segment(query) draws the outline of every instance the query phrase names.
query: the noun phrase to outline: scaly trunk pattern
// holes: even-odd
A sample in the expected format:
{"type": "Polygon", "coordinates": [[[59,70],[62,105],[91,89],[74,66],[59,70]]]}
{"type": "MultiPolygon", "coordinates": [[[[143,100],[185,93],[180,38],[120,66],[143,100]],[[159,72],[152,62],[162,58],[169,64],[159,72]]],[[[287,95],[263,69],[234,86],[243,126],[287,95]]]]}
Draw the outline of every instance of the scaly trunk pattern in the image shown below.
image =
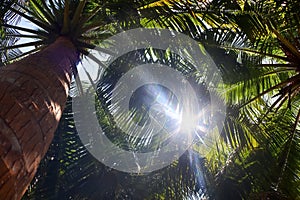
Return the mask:
{"type": "Polygon", "coordinates": [[[0,69],[0,199],[6,200],[13,199],[21,199],[29,184],[35,175],[38,165],[48,149],[53,137],[63,110],[68,93],[71,77],[72,66],[77,62],[79,58],[75,48],[68,38],[63,37],[59,37],[55,42],[40,52],[29,56],[19,61],[4,67],[0,69]]]}

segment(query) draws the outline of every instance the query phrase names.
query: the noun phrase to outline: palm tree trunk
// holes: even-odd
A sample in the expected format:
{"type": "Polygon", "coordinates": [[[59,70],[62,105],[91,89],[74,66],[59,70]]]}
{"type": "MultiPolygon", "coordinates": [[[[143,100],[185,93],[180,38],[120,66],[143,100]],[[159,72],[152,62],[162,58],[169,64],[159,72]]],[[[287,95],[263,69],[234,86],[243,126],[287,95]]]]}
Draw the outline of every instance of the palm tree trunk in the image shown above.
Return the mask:
{"type": "Polygon", "coordinates": [[[21,199],[28,186],[35,174],[41,160],[47,151],[59,122],[67,98],[71,77],[72,67],[79,59],[78,55],[74,46],[68,38],[63,37],[59,37],[55,42],[40,52],[29,56],[19,61],[1,68],[0,73],[0,199],[21,199]]]}

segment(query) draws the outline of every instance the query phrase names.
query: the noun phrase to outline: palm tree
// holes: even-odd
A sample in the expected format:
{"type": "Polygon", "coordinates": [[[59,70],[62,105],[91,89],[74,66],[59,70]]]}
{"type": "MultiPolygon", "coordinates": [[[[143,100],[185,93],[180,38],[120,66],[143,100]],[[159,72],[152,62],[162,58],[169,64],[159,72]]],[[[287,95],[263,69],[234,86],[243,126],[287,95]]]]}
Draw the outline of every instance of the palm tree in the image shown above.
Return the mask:
{"type": "MultiPolygon", "coordinates": [[[[208,51],[212,55],[221,56],[221,49],[225,49],[229,54],[233,55],[238,63],[233,67],[222,67],[225,74],[229,74],[230,80],[227,85],[227,90],[223,92],[225,99],[230,105],[221,135],[222,140],[215,144],[216,154],[210,151],[209,167],[216,175],[216,186],[215,190],[216,198],[226,197],[232,199],[248,198],[259,199],[263,198],[280,199],[299,199],[299,177],[300,173],[299,154],[299,106],[299,18],[295,9],[300,3],[295,1],[279,2],[268,1],[250,2],[239,2],[230,5],[221,1],[214,1],[215,5],[224,9],[229,7],[224,14],[228,17],[238,26],[241,33],[245,34],[245,39],[233,36],[231,40],[225,40],[230,37],[230,33],[217,30],[211,32],[211,37],[217,39],[217,43],[207,42],[208,51]],[[216,46],[220,47],[219,51],[208,50],[216,46]],[[216,164],[216,155],[223,161],[216,164]]],[[[219,64],[223,64],[221,59],[219,64]]]]}
{"type": "MultiPolygon", "coordinates": [[[[253,198],[275,198],[282,199],[286,198],[299,199],[299,160],[299,119],[299,18],[295,9],[300,3],[296,1],[260,1],[256,2],[244,1],[212,1],[211,8],[206,14],[211,12],[221,17],[217,27],[208,28],[197,35],[199,31],[187,20],[179,19],[178,23],[170,22],[175,30],[181,29],[191,36],[196,40],[201,42],[212,57],[223,74],[223,79],[227,89],[221,92],[228,106],[226,119],[223,128],[219,129],[217,134],[207,139],[207,143],[211,143],[210,150],[202,147],[197,147],[199,153],[206,156],[207,168],[215,178],[212,182],[211,194],[213,198],[219,199],[226,198],[230,199],[253,198]],[[261,180],[263,176],[265,181],[261,180]]],[[[213,15],[207,15],[211,19],[213,15]]],[[[193,10],[196,16],[197,12],[193,10]]]]}
{"type": "MultiPolygon", "coordinates": [[[[299,160],[299,118],[299,20],[296,9],[300,3],[296,1],[260,1],[256,2],[244,1],[213,1],[211,7],[224,21],[232,23],[230,30],[227,24],[209,28],[197,36],[197,28],[190,31],[192,36],[203,44],[216,63],[223,74],[223,79],[227,88],[226,91],[221,91],[228,106],[226,118],[223,129],[219,130],[217,136],[206,139],[213,144],[210,151],[204,148],[197,148],[199,153],[206,155],[207,167],[215,177],[212,189],[213,197],[217,199],[228,198],[228,199],[257,198],[299,199],[299,160]],[[265,180],[261,180],[263,176],[265,180]]],[[[182,20],[177,23],[171,22],[174,28],[185,30],[192,26],[186,21],[182,20]]]]}
{"type": "MultiPolygon", "coordinates": [[[[86,49],[95,47],[87,41],[104,39],[108,35],[101,35],[101,30],[111,30],[114,34],[118,28],[127,29],[142,26],[170,28],[187,34],[204,45],[223,73],[223,79],[228,88],[224,100],[228,102],[228,114],[224,124],[224,128],[220,128],[212,138],[202,138],[213,144],[209,150],[200,145],[195,147],[195,151],[206,157],[202,162],[209,178],[207,180],[209,196],[218,199],[225,197],[237,199],[250,197],[257,198],[269,197],[278,198],[292,197],[298,199],[299,189],[285,186],[299,184],[299,150],[299,129],[298,125],[299,117],[298,73],[299,69],[297,46],[290,41],[297,42],[292,36],[286,37],[288,30],[295,34],[293,28],[297,22],[294,7],[297,2],[287,3],[284,10],[274,14],[282,5],[267,0],[252,4],[242,1],[231,2],[223,1],[208,1],[201,4],[196,1],[165,1],[130,3],[124,1],[108,2],[96,1],[92,3],[83,1],[53,1],[45,2],[34,0],[29,2],[30,9],[17,3],[10,9],[42,28],[38,31],[7,24],[3,27],[32,33],[38,40],[28,44],[11,46],[0,50],[5,50],[34,45],[38,47],[27,54],[39,52],[5,67],[1,80],[6,91],[0,104],[3,126],[2,131],[8,125],[12,126],[11,132],[0,133],[6,146],[2,152],[1,168],[2,180],[11,180],[0,186],[0,197],[11,198],[15,192],[17,199],[21,197],[34,174],[41,158],[47,151],[65,104],[71,73],[76,74],[76,65],[80,60],[79,53],[88,54],[86,49]],[[18,110],[18,106],[31,113],[27,115],[33,125],[27,126],[27,122],[10,116],[26,112],[18,110]],[[276,101],[266,101],[268,92],[275,94],[279,91],[276,101]],[[264,56],[276,60],[276,64],[262,64],[264,56]],[[31,99],[36,94],[42,101],[25,103],[27,99],[31,99]],[[45,63],[44,67],[35,67],[36,63],[45,63]],[[266,20],[266,16],[276,21],[271,23],[266,20]],[[35,93],[35,88],[40,88],[43,93],[35,93]],[[24,74],[23,79],[15,76],[20,73],[24,74]],[[86,10],[92,10],[91,15],[86,15],[86,10]],[[27,131],[23,133],[18,131],[25,127],[27,131]],[[17,155],[21,156],[19,162],[15,162],[17,155]],[[60,63],[64,62],[63,68],[57,68],[60,63]],[[13,88],[22,86],[21,92],[13,88]],[[266,177],[266,181],[261,181],[259,177],[266,177]],[[34,126],[34,131],[39,130],[39,133],[31,133],[34,126]],[[94,15],[94,10],[102,15],[94,15]],[[59,93],[55,87],[61,87],[59,93]],[[270,9],[274,12],[267,15],[270,9]],[[24,15],[20,10],[28,12],[24,15]],[[44,136],[44,131],[50,132],[44,136]],[[12,143],[17,147],[11,148],[12,143]],[[281,12],[289,17],[282,16],[281,12]],[[280,47],[285,50],[280,52],[280,47]],[[96,29],[96,32],[88,32],[96,29]],[[9,103],[15,102],[15,106],[9,103]],[[40,130],[40,127],[48,130],[40,130]]],[[[171,198],[174,191],[167,191],[171,198]]],[[[27,35],[17,35],[23,38],[27,35]]]]}
{"type": "MultiPolygon", "coordinates": [[[[79,53],[85,53],[85,49],[94,47],[84,42],[90,37],[81,35],[82,34],[103,24],[107,21],[106,16],[102,16],[101,19],[96,19],[95,14],[101,11],[99,4],[88,3],[85,1],[64,1],[51,1],[47,2],[39,1],[29,1],[26,6],[19,3],[10,5],[10,10],[15,13],[29,20],[42,28],[42,30],[32,30],[5,23],[3,27],[32,33],[34,35],[17,35],[17,37],[28,37],[37,38],[38,40],[30,43],[18,45],[6,46],[1,47],[1,50],[6,50],[35,45],[35,49],[25,54],[30,56],[7,65],[1,69],[1,88],[3,92],[1,96],[1,139],[2,143],[1,154],[1,187],[0,194],[1,198],[10,199],[20,199],[28,185],[34,176],[39,162],[46,152],[50,144],[64,108],[71,80],[72,71],[76,71],[75,67],[79,60],[79,53]],[[87,15],[83,13],[87,10],[94,11],[87,15]],[[95,23],[96,20],[100,20],[102,24],[95,23]]],[[[8,36],[13,36],[13,34],[9,33],[8,36]]],[[[11,62],[9,59],[5,62],[11,62]]]]}
{"type": "MultiPolygon", "coordinates": [[[[37,25],[41,29],[35,30],[15,25],[4,20],[2,25],[5,29],[6,37],[32,38],[36,41],[26,43],[0,47],[1,52],[7,52],[14,49],[34,46],[34,49],[24,53],[18,52],[13,56],[7,57],[2,61],[6,64],[0,71],[2,93],[0,102],[1,108],[1,139],[2,143],[1,154],[1,176],[0,197],[7,199],[20,199],[34,175],[40,161],[47,151],[52,140],[67,99],[72,74],[76,76],[77,72],[76,66],[80,59],[80,55],[88,54],[87,50],[96,47],[91,42],[106,38],[109,34],[102,32],[109,30],[113,33],[117,32],[119,28],[126,29],[143,26],[148,19],[153,22],[154,18],[161,18],[158,14],[163,9],[170,9],[168,3],[163,2],[158,4],[152,1],[142,1],[138,3],[123,1],[122,0],[113,2],[107,1],[67,1],[51,0],[47,1],[31,0],[21,3],[24,1],[16,2],[11,4],[5,1],[4,5],[12,12],[37,25]],[[26,34],[20,34],[16,32],[7,32],[11,30],[26,32],[26,34]]],[[[186,9],[185,13],[193,14],[186,9]]],[[[8,15],[3,16],[7,19],[8,15]]]]}

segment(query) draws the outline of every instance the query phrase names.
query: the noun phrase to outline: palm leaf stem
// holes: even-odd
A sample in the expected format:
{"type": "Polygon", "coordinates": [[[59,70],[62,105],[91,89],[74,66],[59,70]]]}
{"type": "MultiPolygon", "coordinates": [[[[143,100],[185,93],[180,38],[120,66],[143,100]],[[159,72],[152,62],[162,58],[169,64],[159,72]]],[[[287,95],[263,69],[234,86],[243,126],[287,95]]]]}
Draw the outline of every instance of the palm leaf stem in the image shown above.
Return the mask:
{"type": "Polygon", "coordinates": [[[274,90],[279,88],[292,82],[296,81],[300,79],[300,74],[298,74],[292,77],[287,79],[287,80],[280,83],[272,87],[257,95],[244,104],[243,104],[239,107],[242,107],[254,101],[264,95],[274,90]]]}
{"type": "Polygon", "coordinates": [[[47,38],[50,36],[47,33],[39,30],[35,30],[27,28],[17,26],[9,24],[0,24],[0,26],[2,26],[8,28],[16,29],[17,30],[26,32],[31,33],[38,35],[45,36],[43,37],[47,38]]]}
{"type": "Polygon", "coordinates": [[[46,1],[39,1],[42,3],[42,7],[36,0],[31,0],[32,3],[36,6],[37,10],[43,14],[47,21],[51,24],[56,24],[55,17],[54,18],[53,14],[49,8],[49,7],[46,3],[46,1]]]}
{"type": "Polygon", "coordinates": [[[0,51],[12,49],[27,47],[32,46],[36,46],[44,44],[44,41],[33,41],[35,42],[31,42],[15,45],[5,47],[1,47],[0,50],[0,51]]]}

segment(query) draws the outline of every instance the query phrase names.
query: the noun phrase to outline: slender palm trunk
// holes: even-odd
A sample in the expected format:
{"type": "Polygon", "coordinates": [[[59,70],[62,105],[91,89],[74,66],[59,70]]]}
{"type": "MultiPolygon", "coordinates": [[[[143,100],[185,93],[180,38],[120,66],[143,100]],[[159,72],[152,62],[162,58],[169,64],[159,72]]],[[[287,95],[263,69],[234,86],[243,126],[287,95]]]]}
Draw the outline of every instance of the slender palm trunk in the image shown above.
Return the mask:
{"type": "Polygon", "coordinates": [[[19,61],[4,67],[0,71],[0,199],[21,199],[28,186],[35,174],[39,163],[47,151],[59,122],[66,100],[70,83],[72,67],[79,59],[74,46],[66,37],[60,37],[55,42],[45,49],[38,53],[29,56],[19,61]]]}

